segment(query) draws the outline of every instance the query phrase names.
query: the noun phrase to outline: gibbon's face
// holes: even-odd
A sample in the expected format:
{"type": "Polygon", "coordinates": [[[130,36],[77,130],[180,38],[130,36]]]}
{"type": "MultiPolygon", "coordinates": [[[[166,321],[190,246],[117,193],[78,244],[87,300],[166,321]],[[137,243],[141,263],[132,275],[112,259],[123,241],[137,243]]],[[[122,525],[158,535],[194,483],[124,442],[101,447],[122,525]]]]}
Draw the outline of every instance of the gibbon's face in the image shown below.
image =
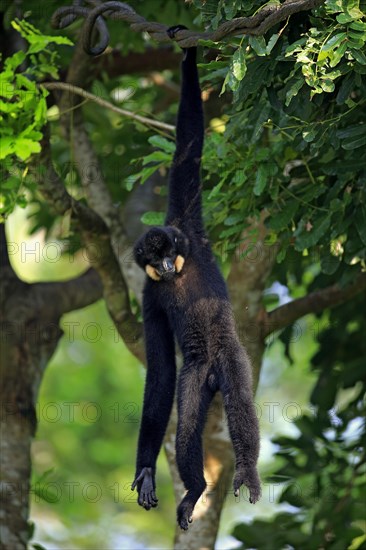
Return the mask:
{"type": "Polygon", "coordinates": [[[181,273],[186,258],[188,254],[189,244],[188,240],[181,231],[173,227],[151,228],[134,246],[134,254],[137,264],[146,271],[147,275],[152,279],[156,281],[167,281],[172,280],[181,273]]]}

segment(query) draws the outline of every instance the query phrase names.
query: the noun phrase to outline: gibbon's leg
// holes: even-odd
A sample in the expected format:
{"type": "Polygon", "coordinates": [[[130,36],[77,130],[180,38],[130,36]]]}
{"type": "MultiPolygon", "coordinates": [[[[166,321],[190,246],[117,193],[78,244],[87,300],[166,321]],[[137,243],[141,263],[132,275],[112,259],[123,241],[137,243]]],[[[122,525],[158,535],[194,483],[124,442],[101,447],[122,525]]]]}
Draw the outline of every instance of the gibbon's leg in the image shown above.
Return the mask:
{"type": "Polygon", "coordinates": [[[245,485],[249,490],[251,503],[255,503],[260,497],[261,491],[259,478],[256,465],[259,453],[259,425],[253,401],[251,374],[251,366],[245,350],[238,344],[234,349],[229,352],[220,366],[220,390],[222,394],[227,417],[229,430],[235,454],[236,464],[233,485],[236,496],[238,496],[241,485],[245,485]]]}
{"type": "Polygon", "coordinates": [[[138,504],[148,510],[157,505],[158,500],[155,494],[155,478],[156,462],[162,443],[170,415],[175,392],[176,372],[174,338],[165,315],[160,312],[156,312],[153,307],[148,307],[144,304],[145,312],[144,319],[145,339],[147,362],[147,372],[145,385],[144,400],[137,455],[135,479],[132,485],[132,490],[137,487],[138,495],[138,504]]]}
{"type": "Polygon", "coordinates": [[[206,487],[206,483],[203,474],[202,433],[208,408],[216,390],[208,385],[206,370],[202,364],[201,368],[195,364],[187,364],[182,367],[179,378],[178,391],[178,423],[176,441],[176,457],[179,473],[187,492],[177,509],[177,522],[183,530],[188,529],[188,525],[192,520],[194,506],[206,487]]]}

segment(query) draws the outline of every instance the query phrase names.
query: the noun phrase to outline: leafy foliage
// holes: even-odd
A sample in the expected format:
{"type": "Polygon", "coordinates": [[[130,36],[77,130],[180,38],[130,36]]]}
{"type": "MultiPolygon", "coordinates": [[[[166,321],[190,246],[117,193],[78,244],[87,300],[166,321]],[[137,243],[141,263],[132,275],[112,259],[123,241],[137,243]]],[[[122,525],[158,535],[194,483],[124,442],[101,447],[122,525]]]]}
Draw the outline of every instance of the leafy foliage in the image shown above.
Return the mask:
{"type": "Polygon", "coordinates": [[[2,183],[0,201],[0,216],[4,217],[10,213],[16,205],[24,206],[27,202],[21,189],[25,181],[26,169],[26,162],[30,160],[33,155],[39,153],[41,149],[42,129],[47,119],[47,108],[46,99],[48,92],[37,85],[37,81],[48,75],[54,78],[58,78],[56,64],[58,53],[52,50],[52,44],[61,44],[72,45],[71,41],[64,37],[55,37],[44,35],[28,22],[24,21],[12,21],[13,28],[30,44],[26,52],[20,51],[4,60],[4,67],[0,75],[0,121],[1,125],[0,148],[1,171],[4,176],[2,183]]]}
{"type": "MultiPolygon", "coordinates": [[[[323,8],[318,8],[316,16],[299,15],[292,25],[280,28],[268,37],[244,38],[235,51],[224,82],[234,93],[234,108],[224,134],[211,134],[208,138],[204,160],[208,180],[215,185],[207,197],[208,221],[211,227],[223,226],[219,237],[224,240],[227,250],[234,249],[246,222],[246,215],[266,209],[269,215],[267,221],[270,241],[277,240],[280,244],[278,260],[283,261],[290,248],[302,255],[315,246],[329,261],[322,262],[322,272],[330,274],[341,268],[343,272],[354,271],[354,266],[365,261],[365,236],[361,228],[364,217],[366,166],[361,152],[366,143],[366,126],[360,114],[365,110],[366,85],[364,56],[366,37],[364,14],[354,3],[327,2],[323,8]],[[240,212],[234,219],[230,216],[236,209],[240,212]]],[[[216,69],[215,61],[207,64],[207,70],[216,69]]]]}
{"type": "MultiPolygon", "coordinates": [[[[207,134],[203,160],[205,183],[206,222],[215,238],[217,250],[234,251],[240,241],[241,232],[248,226],[247,216],[267,210],[268,243],[278,242],[278,261],[282,262],[291,250],[301,258],[315,248],[322,257],[321,268],[324,274],[339,276],[345,282],[365,264],[365,199],[366,165],[362,152],[366,144],[366,126],[364,118],[366,90],[366,59],[365,55],[366,25],[364,14],[355,2],[328,1],[314,15],[300,14],[293,18],[293,24],[277,28],[267,37],[245,37],[228,45],[221,44],[219,58],[206,64],[203,81],[224,79],[222,93],[229,88],[233,93],[233,106],[225,114],[224,133],[213,130],[207,134]]],[[[144,181],[154,170],[171,164],[171,152],[163,147],[152,153],[138,177],[144,181]]],[[[236,13],[244,7],[241,2],[210,2],[202,9],[202,16],[217,10],[216,14],[236,13]]]]}
{"type": "Polygon", "coordinates": [[[366,405],[364,398],[366,387],[364,372],[364,359],[366,348],[363,336],[366,326],[362,315],[355,315],[354,306],[350,304],[332,312],[328,327],[319,334],[320,348],[311,361],[318,377],[311,394],[312,415],[304,414],[294,422],[299,432],[293,437],[278,436],[273,442],[277,445],[276,455],[281,464],[266,482],[266,486],[273,484],[283,488],[279,501],[285,509],[267,520],[256,520],[249,525],[241,524],[234,528],[233,535],[243,543],[242,548],[305,548],[360,549],[366,547],[366,536],[364,528],[366,485],[365,469],[366,457],[364,444],[366,435],[365,417],[366,405]],[[347,322],[351,314],[353,318],[352,323],[347,322]]]}

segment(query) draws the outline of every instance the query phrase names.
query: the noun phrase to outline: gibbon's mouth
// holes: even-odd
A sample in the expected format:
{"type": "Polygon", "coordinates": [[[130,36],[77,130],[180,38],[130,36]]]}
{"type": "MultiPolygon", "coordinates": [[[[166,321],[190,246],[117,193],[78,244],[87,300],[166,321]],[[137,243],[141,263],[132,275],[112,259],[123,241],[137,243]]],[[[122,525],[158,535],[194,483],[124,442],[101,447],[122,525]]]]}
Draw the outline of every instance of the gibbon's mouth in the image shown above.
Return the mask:
{"type": "Polygon", "coordinates": [[[166,273],[170,273],[175,272],[175,266],[171,259],[167,258],[164,258],[162,262],[163,272],[162,270],[161,275],[163,275],[166,273]]]}
{"type": "Polygon", "coordinates": [[[164,258],[162,262],[162,269],[159,269],[152,266],[150,264],[146,265],[145,270],[148,276],[152,279],[156,281],[165,280],[172,280],[172,279],[176,273],[180,273],[186,260],[179,254],[174,261],[168,258],[164,258]]]}

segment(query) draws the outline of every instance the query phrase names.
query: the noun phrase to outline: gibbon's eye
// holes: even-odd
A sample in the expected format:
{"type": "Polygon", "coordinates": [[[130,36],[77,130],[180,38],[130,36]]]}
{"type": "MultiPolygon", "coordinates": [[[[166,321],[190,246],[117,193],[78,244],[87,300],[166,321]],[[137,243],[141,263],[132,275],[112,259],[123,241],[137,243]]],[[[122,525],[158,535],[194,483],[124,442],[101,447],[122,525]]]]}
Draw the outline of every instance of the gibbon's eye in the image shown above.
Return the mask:
{"type": "Polygon", "coordinates": [[[141,255],[142,253],[143,255],[143,249],[142,248],[138,248],[137,250],[137,254],[141,255]]]}
{"type": "Polygon", "coordinates": [[[174,243],[177,243],[178,241],[178,239],[176,235],[174,238],[174,243]]]}

